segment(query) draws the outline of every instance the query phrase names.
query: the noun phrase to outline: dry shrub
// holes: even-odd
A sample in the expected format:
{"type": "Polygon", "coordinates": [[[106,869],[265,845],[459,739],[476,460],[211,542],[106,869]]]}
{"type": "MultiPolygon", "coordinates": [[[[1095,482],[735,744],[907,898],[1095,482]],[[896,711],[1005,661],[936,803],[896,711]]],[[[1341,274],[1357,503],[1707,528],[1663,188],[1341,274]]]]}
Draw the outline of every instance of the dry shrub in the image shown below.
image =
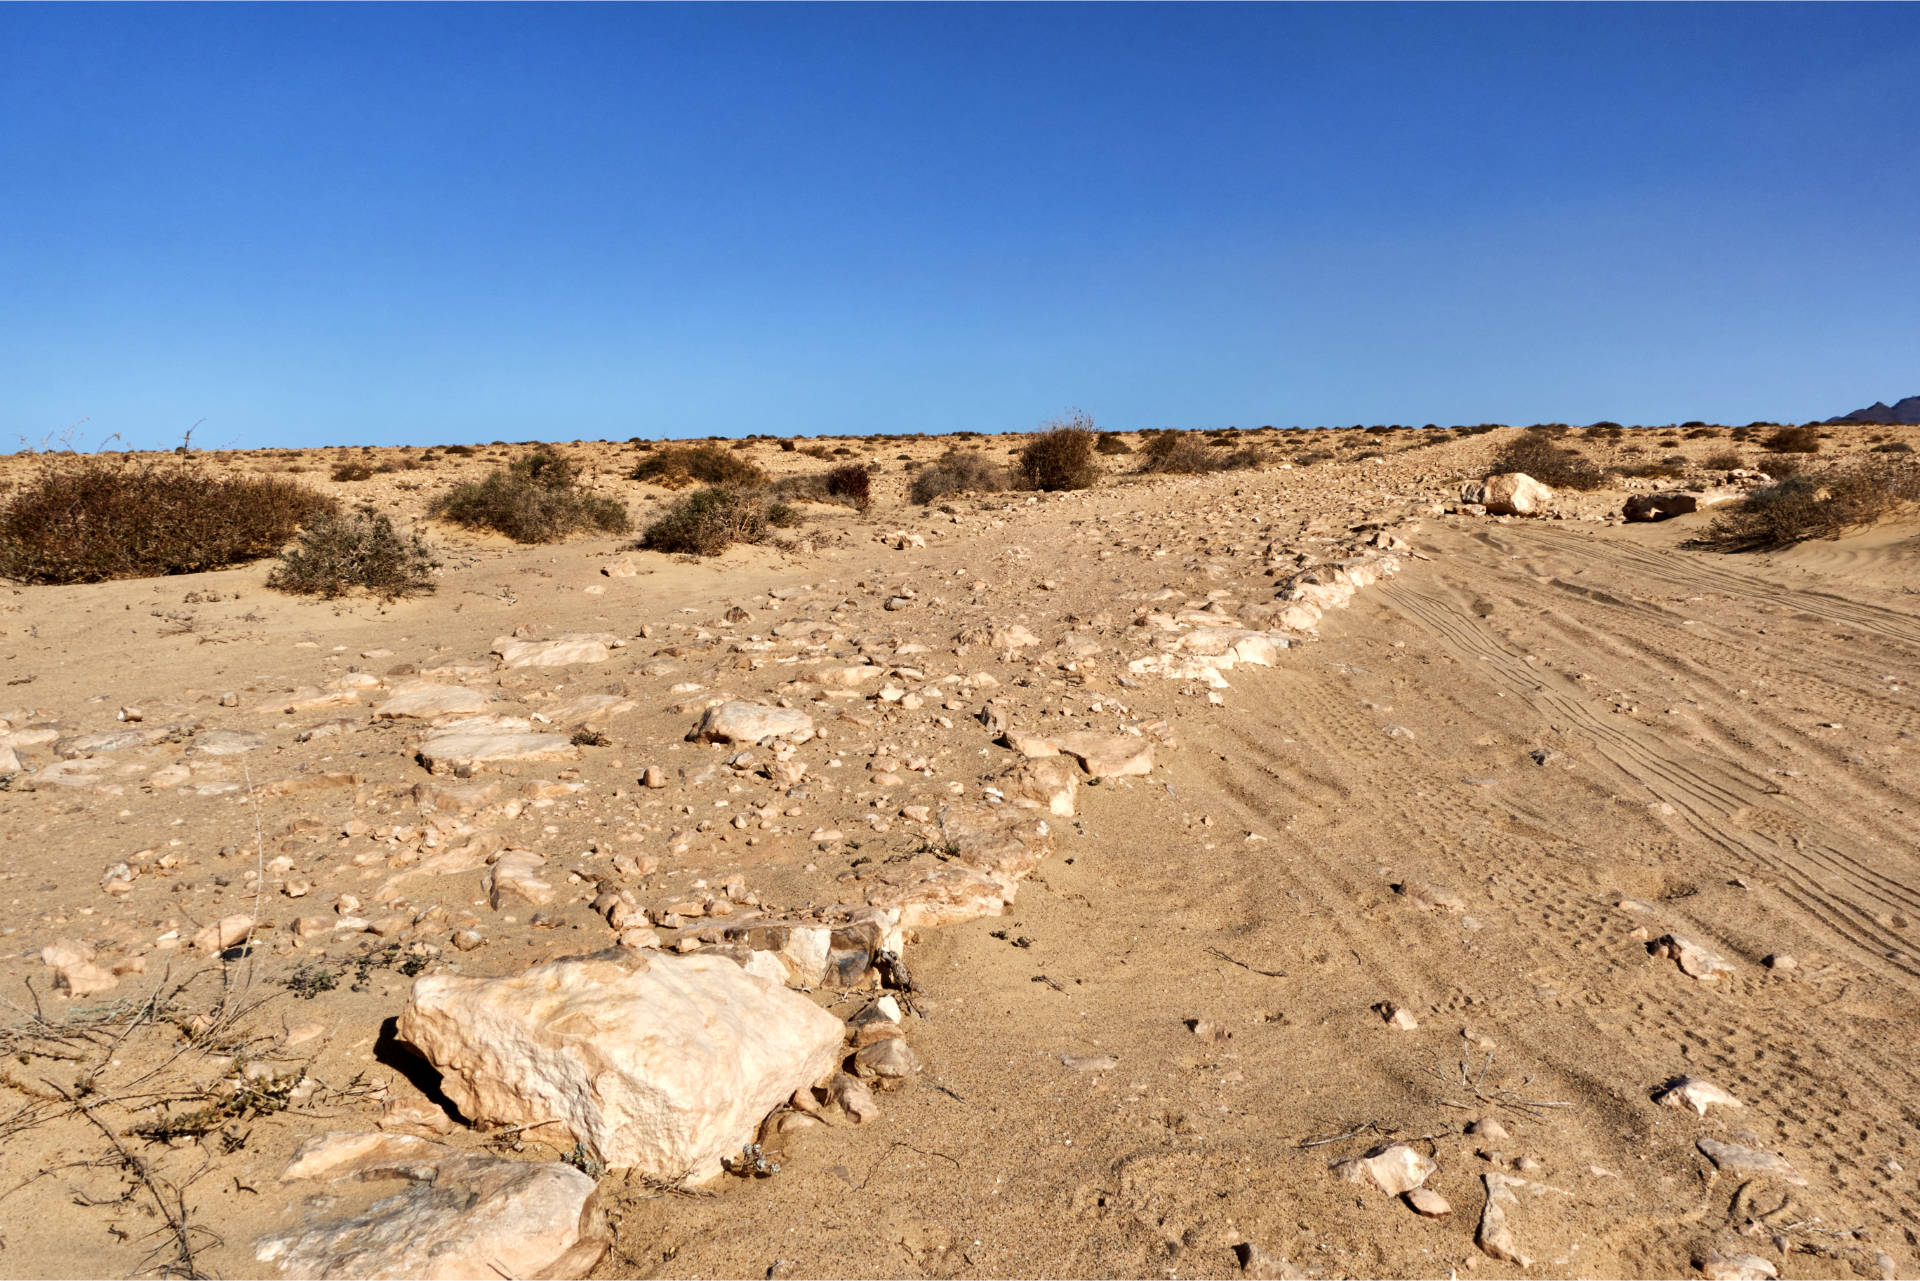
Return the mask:
{"type": "MultiPolygon", "coordinates": [[[[643,549],[704,556],[717,554],[735,542],[758,543],[766,538],[770,515],[761,497],[753,491],[716,486],[701,489],[676,500],[666,513],[646,528],[638,545],[643,549]]],[[[791,516],[791,507],[781,514],[783,522],[791,516]]]]}
{"type": "Polygon", "coordinates": [[[849,463],[826,472],[783,478],[772,485],[770,493],[781,498],[838,504],[864,511],[871,505],[871,476],[865,468],[849,463]]]}
{"type": "Polygon", "coordinates": [[[432,572],[439,564],[431,547],[418,533],[404,534],[396,529],[388,516],[365,504],[349,513],[321,515],[305,528],[294,547],[281,552],[280,563],[266,581],[269,589],[334,599],[359,587],[385,601],[435,590],[432,572]]]}
{"type": "Polygon", "coordinates": [[[1623,476],[1648,479],[1668,479],[1679,478],[1685,475],[1687,470],[1685,458],[1667,458],[1659,461],[1637,464],[1618,469],[1623,476]]]}
{"type": "Polygon", "coordinates": [[[330,479],[336,482],[356,482],[368,480],[373,476],[375,470],[364,462],[351,461],[336,465],[331,471],[330,479]]]}
{"type": "Polygon", "coordinates": [[[1094,447],[1096,452],[1105,455],[1126,455],[1135,452],[1117,432],[1100,432],[1094,447]]]}
{"type": "Polygon", "coordinates": [[[1875,446],[1871,452],[1893,454],[1906,454],[1914,452],[1912,446],[1903,442],[1889,442],[1875,446]]]}
{"type": "Polygon", "coordinates": [[[1903,461],[1892,466],[1835,468],[1817,472],[1804,472],[1752,491],[1737,508],[1720,515],[1691,546],[1726,552],[1781,549],[1810,539],[1835,538],[1848,531],[1875,523],[1920,500],[1920,469],[1903,461]]]}
{"type": "Polygon", "coordinates": [[[1092,429],[1092,419],[1075,413],[1069,419],[1052,425],[1029,439],[1019,452],[1018,471],[1028,487],[1045,491],[1079,490],[1093,486],[1101,472],[1092,458],[1096,434],[1092,429]]]}
{"type": "Polygon", "coordinates": [[[790,439],[783,439],[779,441],[779,449],[783,452],[795,452],[797,447],[794,441],[790,439]]]}
{"type": "Polygon", "coordinates": [[[866,510],[871,504],[871,476],[863,467],[849,465],[835,468],[825,475],[825,491],[830,498],[841,500],[862,511],[866,510]]]}
{"type": "Polygon", "coordinates": [[[1762,442],[1763,448],[1771,452],[1808,454],[1817,453],[1821,447],[1818,429],[1810,425],[1786,427],[1772,433],[1762,442]]]}
{"type": "Polygon", "coordinates": [[[1734,470],[1743,467],[1742,455],[1736,450],[1728,447],[1714,451],[1703,458],[1700,465],[1711,470],[1734,470]]]}
{"type": "Polygon", "coordinates": [[[1212,447],[1230,447],[1236,443],[1230,436],[1205,443],[1191,433],[1172,430],[1145,433],[1141,450],[1143,456],[1138,471],[1143,474],[1204,474],[1227,470],[1258,467],[1265,458],[1257,448],[1244,447],[1225,454],[1211,452],[1212,447]]]}
{"type": "Polygon", "coordinates": [[[1493,460],[1491,467],[1494,473],[1521,472],[1553,488],[1587,491],[1603,488],[1604,480],[1601,471],[1577,452],[1554,443],[1554,432],[1530,428],[1526,433],[1508,443],[1493,460]]]}
{"type": "Polygon", "coordinates": [[[824,460],[832,457],[833,453],[822,445],[810,445],[798,451],[808,456],[824,460]]]}
{"type": "Polygon", "coordinates": [[[337,510],[334,500],[295,481],[264,478],[223,478],[210,475],[193,454],[140,459],[130,454],[44,456],[37,473],[23,481],[0,508],[0,578],[47,584],[92,582],[208,571],[273,555],[307,522],[337,510]]]}
{"type": "Polygon", "coordinates": [[[951,494],[966,492],[1001,492],[1011,487],[1011,478],[1004,468],[976,451],[951,450],[916,473],[910,492],[911,501],[924,505],[951,494]]]}
{"type": "Polygon", "coordinates": [[[712,486],[749,487],[765,484],[768,476],[760,467],[714,445],[676,446],[660,448],[636,466],[632,474],[635,480],[652,480],[671,488],[680,488],[699,483],[712,486]]]}
{"type": "Polygon", "coordinates": [[[434,501],[429,514],[472,528],[491,529],[524,544],[557,541],[577,532],[600,531],[619,534],[629,529],[629,517],[624,505],[611,498],[590,494],[578,489],[574,465],[556,452],[543,447],[476,482],[459,485],[434,501]]]}

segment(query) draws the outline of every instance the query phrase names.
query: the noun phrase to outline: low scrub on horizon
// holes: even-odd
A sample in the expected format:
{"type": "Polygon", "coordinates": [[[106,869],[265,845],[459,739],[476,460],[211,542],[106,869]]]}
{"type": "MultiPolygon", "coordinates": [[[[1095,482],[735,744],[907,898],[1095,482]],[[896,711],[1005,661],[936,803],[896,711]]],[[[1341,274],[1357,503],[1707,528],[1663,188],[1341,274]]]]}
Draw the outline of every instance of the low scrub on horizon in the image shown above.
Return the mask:
{"type": "Polygon", "coordinates": [[[429,514],[470,528],[491,530],[526,544],[558,541],[578,532],[625,533],[631,526],[626,506],[614,499],[580,490],[574,465],[555,451],[543,448],[492,472],[481,481],[458,485],[432,502],[429,514]]]}
{"type": "Polygon", "coordinates": [[[69,584],[203,572],[276,555],[303,525],[338,511],[335,500],[297,482],[277,478],[213,476],[193,454],[136,456],[125,454],[45,455],[36,470],[0,503],[0,578],[39,584],[69,584]]]}
{"type": "Polygon", "coordinates": [[[726,450],[709,444],[687,446],[671,445],[655,449],[634,468],[632,476],[636,480],[653,481],[669,488],[683,488],[698,484],[727,486],[737,488],[758,486],[767,483],[767,473],[757,465],[726,450]]]}

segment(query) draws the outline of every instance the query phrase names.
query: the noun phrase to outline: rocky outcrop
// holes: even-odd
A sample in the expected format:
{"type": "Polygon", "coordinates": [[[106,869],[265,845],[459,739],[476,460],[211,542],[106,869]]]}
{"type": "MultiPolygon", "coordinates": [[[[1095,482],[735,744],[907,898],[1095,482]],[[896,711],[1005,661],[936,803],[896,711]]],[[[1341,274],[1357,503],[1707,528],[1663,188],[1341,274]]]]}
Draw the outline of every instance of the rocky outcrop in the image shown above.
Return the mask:
{"type": "Polygon", "coordinates": [[[623,954],[548,963],[509,978],[479,979],[434,974],[418,980],[396,1030],[442,1073],[442,1089],[463,1115],[477,1124],[551,1127],[554,1137],[567,1136],[612,1168],[636,1168],[657,1178],[704,1180],[720,1174],[723,1159],[737,1154],[774,1105],[829,1075],[841,1044],[842,1024],[810,1001],[717,955],[623,954]]]}
{"type": "Polygon", "coordinates": [[[283,1276],[298,1278],[453,1278],[484,1277],[578,1278],[586,1276],[604,1255],[612,1239],[594,1179],[567,1164],[509,1161],[412,1136],[370,1132],[328,1134],[304,1144],[282,1177],[282,1181],[405,1179],[409,1186],[351,1217],[313,1220],[255,1243],[258,1262],[276,1264],[283,1276]]]}

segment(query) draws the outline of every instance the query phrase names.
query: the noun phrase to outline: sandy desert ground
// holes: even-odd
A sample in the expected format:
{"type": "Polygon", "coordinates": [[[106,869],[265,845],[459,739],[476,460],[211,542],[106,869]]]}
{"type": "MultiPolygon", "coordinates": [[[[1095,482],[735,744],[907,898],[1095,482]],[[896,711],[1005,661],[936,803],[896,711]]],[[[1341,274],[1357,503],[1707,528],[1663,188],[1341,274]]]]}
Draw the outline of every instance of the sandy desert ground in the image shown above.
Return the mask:
{"type": "MultiPolygon", "coordinates": [[[[404,1180],[282,1180],[297,1149],[322,1134],[381,1130],[526,1163],[560,1161],[573,1143],[551,1129],[460,1125],[394,1033],[416,981],[514,975],[544,961],[606,952],[735,956],[743,924],[905,904],[901,1030],[915,1070],[870,1081],[871,1107],[782,1110],[762,1139],[779,1172],[686,1185],[587,1164],[613,1237],[592,1276],[688,1276],[1913,1276],[1920,1267],[1920,525],[1908,521],[1776,554],[1727,556],[1682,548],[1710,515],[1623,525],[1620,490],[1570,496],[1551,520],[1461,514],[1457,498],[1512,430],[1416,445],[1414,433],[1255,437],[1335,455],[1312,465],[1179,478],[1113,475],[1093,490],[907,503],[908,467],[943,447],[927,438],[819,442],[880,466],[870,512],[815,506],[794,541],[699,561],[628,550],[629,537],[523,547],[423,520],[434,493],[521,451],[503,446],[341,485],[326,478],[342,451],[225,453],[210,466],[291,474],[421,523],[446,561],[436,594],[392,603],[295,599],[264,589],[267,567],[77,587],[0,587],[0,739],[19,759],[1,794],[0,1274],[278,1276],[255,1243],[361,1212],[404,1180]],[[375,714],[422,682],[455,690],[499,725],[568,736],[543,758],[429,773],[430,717],[375,714]],[[1026,872],[1004,913],[938,922],[924,886],[967,869],[953,814],[1003,815],[1026,872]],[[688,742],[709,705],[733,698],[804,710],[817,732],[797,745],[688,742]],[[1337,561],[1365,567],[1310,634],[1285,635],[1277,590],[1337,561]],[[496,649],[577,633],[608,637],[589,662],[513,667],[496,649]],[[1408,1197],[1331,1167],[1399,1142],[1383,1159],[1430,1173],[1408,1197]],[[504,892],[500,851],[526,850],[547,902],[504,892]],[[1094,758],[1065,770],[1021,761],[1063,738],[1094,758]],[[1208,646],[1279,634],[1222,672],[1208,646]],[[46,950],[62,946],[82,989],[60,991],[46,950]],[[1019,807],[1012,770],[1024,788],[1073,812],[1019,807]]],[[[630,479],[631,445],[563,446],[642,522],[674,495],[630,479]]],[[[847,986],[811,982],[803,998],[856,1022],[895,973],[837,955],[847,986]]],[[[1831,427],[1826,453],[1853,454],[1920,429],[1831,427]]],[[[827,465],[760,440],[746,453],[780,475],[827,465]]],[[[1725,438],[1656,445],[1701,457],[1725,438]]]]}

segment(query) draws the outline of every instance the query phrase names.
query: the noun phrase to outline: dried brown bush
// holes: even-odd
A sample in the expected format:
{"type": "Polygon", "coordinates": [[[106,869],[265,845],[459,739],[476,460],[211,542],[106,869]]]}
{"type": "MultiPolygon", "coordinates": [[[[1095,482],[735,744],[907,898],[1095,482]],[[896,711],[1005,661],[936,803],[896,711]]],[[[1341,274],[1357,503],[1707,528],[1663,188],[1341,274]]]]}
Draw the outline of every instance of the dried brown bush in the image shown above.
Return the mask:
{"type": "Polygon", "coordinates": [[[1817,453],[1821,447],[1818,429],[1810,425],[1801,426],[1786,427],[1772,433],[1762,442],[1763,448],[1773,453],[1795,453],[1808,454],[1817,453]]]}
{"type": "Polygon", "coordinates": [[[319,515],[302,531],[295,546],[284,551],[265,585],[276,590],[333,599],[359,588],[386,601],[435,590],[432,572],[439,564],[430,545],[418,533],[404,534],[395,528],[388,516],[365,504],[348,513],[319,515]]]}
{"type": "Polygon", "coordinates": [[[1092,457],[1096,436],[1090,417],[1076,413],[1065,420],[1052,423],[1021,446],[1018,461],[1018,472],[1029,487],[1045,491],[1079,490],[1093,486],[1101,471],[1092,457]]]}
{"type": "Polygon", "coordinates": [[[612,498],[590,494],[579,489],[573,464],[553,450],[541,448],[478,481],[459,485],[431,503],[430,514],[472,528],[491,529],[523,543],[555,542],[574,533],[597,530],[610,533],[626,532],[630,522],[625,506],[612,498]]]}
{"type": "Polygon", "coordinates": [[[1859,466],[1800,473],[1753,491],[1738,507],[1719,516],[1691,546],[1726,552],[1781,549],[1811,539],[1836,538],[1848,531],[1870,525],[1920,501],[1920,468],[1903,460],[1899,463],[1871,468],[1859,466]]]}
{"type": "Polygon", "coordinates": [[[1519,472],[1553,488],[1587,491],[1597,490],[1605,484],[1602,472],[1578,452],[1553,443],[1553,432],[1530,430],[1508,443],[1494,458],[1490,469],[1496,473],[1519,472]]]}
{"type": "Polygon", "coordinates": [[[279,551],[303,524],[338,509],[334,500],[297,482],[279,479],[214,477],[195,454],[138,457],[132,454],[82,455],[42,455],[37,472],[20,483],[0,508],[0,577],[33,583],[78,583],[206,571],[269,556],[279,551]]]}
{"type": "Polygon", "coordinates": [[[1701,461],[1702,466],[1711,470],[1733,470],[1741,468],[1744,464],[1740,452],[1730,447],[1726,447],[1715,451],[1705,456],[1701,461]]]}
{"type": "Polygon", "coordinates": [[[651,480],[671,488],[679,488],[697,484],[749,487],[766,483],[767,475],[761,467],[713,445],[675,446],[659,448],[635,467],[632,475],[635,480],[651,480]]]}
{"type": "Polygon", "coordinates": [[[336,482],[355,482],[369,480],[374,473],[374,469],[366,463],[354,461],[340,463],[331,469],[330,479],[336,482]]]}
{"type": "Polygon", "coordinates": [[[678,499],[661,517],[646,528],[638,545],[643,549],[704,556],[715,555],[736,542],[759,543],[766,538],[770,515],[761,496],[755,491],[714,486],[702,489],[678,499]]]}
{"type": "Polygon", "coordinates": [[[864,511],[871,505],[871,475],[865,468],[851,464],[834,468],[827,472],[785,477],[773,484],[769,492],[776,497],[826,503],[834,503],[864,511]]]}
{"type": "Polygon", "coordinates": [[[924,505],[951,494],[967,492],[1001,492],[1011,487],[1012,479],[1007,470],[978,452],[951,450],[917,472],[910,493],[911,501],[924,505]]]}
{"type": "Polygon", "coordinates": [[[1133,448],[1116,432],[1100,432],[1094,447],[1097,453],[1108,455],[1124,455],[1134,453],[1133,448]]]}

